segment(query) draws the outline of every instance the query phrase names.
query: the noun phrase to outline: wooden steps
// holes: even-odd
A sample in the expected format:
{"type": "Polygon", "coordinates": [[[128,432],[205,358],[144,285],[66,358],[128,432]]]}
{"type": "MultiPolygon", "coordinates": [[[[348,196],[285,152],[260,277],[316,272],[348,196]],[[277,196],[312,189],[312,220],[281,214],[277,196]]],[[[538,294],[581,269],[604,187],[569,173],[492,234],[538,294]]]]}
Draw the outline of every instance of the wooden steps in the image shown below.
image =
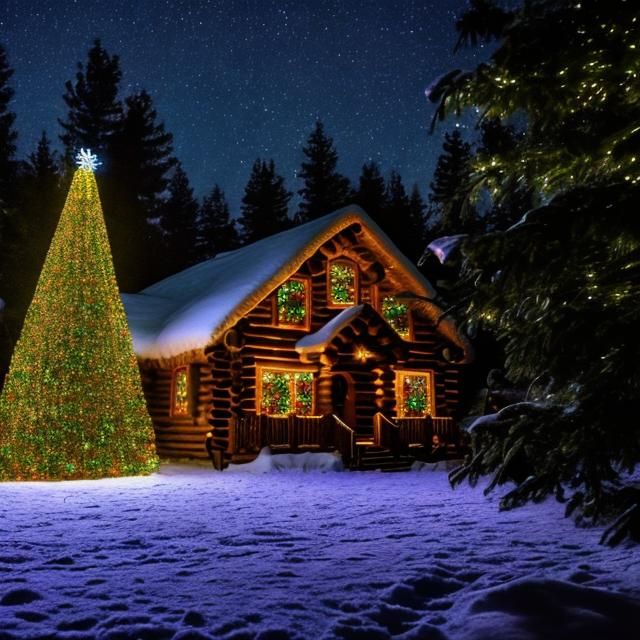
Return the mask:
{"type": "Polygon", "coordinates": [[[394,472],[409,471],[415,459],[411,456],[404,455],[394,456],[390,450],[382,447],[371,446],[362,449],[359,458],[357,470],[365,471],[378,470],[386,472],[394,472]]]}

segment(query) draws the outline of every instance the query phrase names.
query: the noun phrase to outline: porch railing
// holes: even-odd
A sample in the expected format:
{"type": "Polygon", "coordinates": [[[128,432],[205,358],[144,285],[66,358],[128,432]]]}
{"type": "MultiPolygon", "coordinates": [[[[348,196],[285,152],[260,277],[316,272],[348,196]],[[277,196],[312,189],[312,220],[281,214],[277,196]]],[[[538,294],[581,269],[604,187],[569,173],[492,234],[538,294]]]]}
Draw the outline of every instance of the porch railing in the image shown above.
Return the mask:
{"type": "Polygon", "coordinates": [[[248,414],[235,419],[232,453],[257,453],[264,446],[280,447],[295,450],[300,447],[318,448],[326,450],[333,446],[333,431],[330,416],[272,416],[248,414]]]}
{"type": "MultiPolygon", "coordinates": [[[[301,448],[312,448],[322,451],[339,450],[346,467],[357,463],[356,431],[335,415],[315,416],[297,416],[293,415],[276,417],[264,415],[248,414],[235,419],[229,449],[231,454],[258,453],[265,445],[295,451],[301,448]]],[[[457,445],[459,438],[457,427],[453,419],[448,417],[417,417],[389,419],[380,412],[374,415],[373,432],[375,445],[390,450],[396,455],[412,446],[421,445],[430,450],[433,435],[438,435],[441,441],[448,445],[457,445]]]]}
{"type": "Polygon", "coordinates": [[[235,419],[232,431],[231,452],[236,453],[244,452],[249,453],[254,453],[259,452],[263,445],[263,416],[250,414],[235,419]]]}
{"type": "Polygon", "coordinates": [[[331,417],[334,427],[334,444],[336,449],[340,452],[344,466],[349,469],[357,464],[356,443],[356,435],[355,430],[350,427],[334,414],[331,417]]]}
{"type": "Polygon", "coordinates": [[[448,444],[458,444],[459,434],[453,418],[449,417],[439,417],[425,416],[423,417],[416,417],[394,418],[394,421],[400,429],[400,442],[405,446],[422,444],[431,446],[433,435],[438,435],[441,440],[448,444]]]}
{"type": "Polygon", "coordinates": [[[377,412],[374,416],[374,442],[376,446],[388,449],[396,456],[399,455],[401,444],[401,430],[398,425],[393,422],[381,413],[377,412]]]}
{"type": "Polygon", "coordinates": [[[418,445],[430,446],[432,442],[433,430],[433,419],[429,416],[423,417],[399,418],[393,418],[399,429],[399,436],[402,446],[406,447],[418,445]]]}

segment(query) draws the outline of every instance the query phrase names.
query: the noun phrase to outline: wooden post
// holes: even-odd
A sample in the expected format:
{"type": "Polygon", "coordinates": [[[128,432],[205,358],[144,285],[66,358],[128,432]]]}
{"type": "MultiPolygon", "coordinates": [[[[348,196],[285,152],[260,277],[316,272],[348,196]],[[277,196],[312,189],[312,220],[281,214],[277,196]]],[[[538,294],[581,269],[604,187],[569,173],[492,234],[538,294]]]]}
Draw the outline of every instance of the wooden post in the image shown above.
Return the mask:
{"type": "Polygon", "coordinates": [[[326,365],[321,365],[319,373],[317,387],[317,412],[324,415],[328,415],[333,412],[332,399],[332,374],[330,366],[326,365]]]}
{"type": "Polygon", "coordinates": [[[432,442],[434,429],[433,428],[433,420],[431,415],[427,415],[425,419],[425,429],[424,438],[423,442],[424,446],[428,448],[428,451],[431,451],[432,442]]]}
{"type": "Polygon", "coordinates": [[[299,436],[298,431],[298,422],[296,417],[294,414],[290,414],[287,421],[288,437],[288,443],[289,447],[292,451],[296,451],[298,447],[299,436]]]}
{"type": "Polygon", "coordinates": [[[230,424],[228,444],[228,451],[232,456],[236,451],[236,432],[238,425],[239,419],[235,416],[230,419],[230,424]]]}

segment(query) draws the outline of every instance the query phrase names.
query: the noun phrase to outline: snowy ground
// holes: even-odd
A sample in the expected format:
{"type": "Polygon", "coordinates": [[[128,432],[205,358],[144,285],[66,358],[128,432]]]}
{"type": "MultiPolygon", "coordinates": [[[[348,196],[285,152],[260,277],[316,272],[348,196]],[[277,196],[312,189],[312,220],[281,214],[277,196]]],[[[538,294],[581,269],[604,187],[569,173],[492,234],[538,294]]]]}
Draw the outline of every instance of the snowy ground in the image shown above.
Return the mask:
{"type": "Polygon", "coordinates": [[[274,466],[263,460],[252,469],[218,473],[205,467],[167,466],[151,477],[58,483],[0,484],[0,640],[41,638],[54,639],[154,640],[331,638],[512,639],[638,638],[640,619],[640,550],[629,546],[611,550],[597,545],[600,531],[576,529],[555,502],[499,514],[495,496],[487,500],[479,490],[449,488],[445,471],[425,470],[403,474],[349,473],[292,470],[255,473],[274,466]]]}

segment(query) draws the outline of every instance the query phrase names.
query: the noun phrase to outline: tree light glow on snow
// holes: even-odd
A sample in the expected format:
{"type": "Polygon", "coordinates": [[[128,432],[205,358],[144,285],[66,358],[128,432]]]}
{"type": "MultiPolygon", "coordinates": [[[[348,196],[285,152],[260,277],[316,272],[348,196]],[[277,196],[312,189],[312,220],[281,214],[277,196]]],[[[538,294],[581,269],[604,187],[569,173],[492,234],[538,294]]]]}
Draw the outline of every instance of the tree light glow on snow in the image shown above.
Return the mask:
{"type": "Polygon", "coordinates": [[[91,154],[91,150],[82,148],[76,155],[76,163],[79,168],[93,172],[96,168],[102,164],[98,159],[96,154],[91,154]]]}

